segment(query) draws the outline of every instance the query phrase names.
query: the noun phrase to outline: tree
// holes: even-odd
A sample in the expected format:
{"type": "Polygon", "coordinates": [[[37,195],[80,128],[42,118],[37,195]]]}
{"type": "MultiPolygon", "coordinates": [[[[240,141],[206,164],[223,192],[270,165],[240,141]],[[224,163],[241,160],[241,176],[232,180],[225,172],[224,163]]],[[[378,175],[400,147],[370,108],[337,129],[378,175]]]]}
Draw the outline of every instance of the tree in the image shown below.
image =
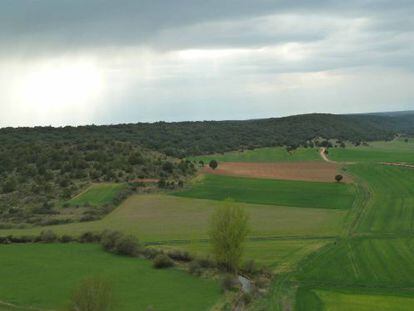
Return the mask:
{"type": "Polygon", "coordinates": [[[209,164],[210,168],[212,168],[214,171],[218,166],[218,162],[215,160],[211,160],[209,164]]]}
{"type": "Polygon", "coordinates": [[[248,231],[248,217],[244,210],[240,206],[229,204],[225,204],[216,208],[211,218],[209,235],[213,253],[216,261],[230,272],[236,272],[240,264],[244,248],[244,244],[248,231]]]}
{"type": "Polygon", "coordinates": [[[69,308],[70,311],[107,311],[114,310],[114,300],[112,288],[108,282],[100,278],[93,277],[89,277],[81,281],[81,282],[75,289],[72,295],[69,308]]]}
{"type": "Polygon", "coordinates": [[[335,176],[336,183],[337,181],[338,183],[342,181],[343,177],[343,176],[339,174],[335,176]]]}

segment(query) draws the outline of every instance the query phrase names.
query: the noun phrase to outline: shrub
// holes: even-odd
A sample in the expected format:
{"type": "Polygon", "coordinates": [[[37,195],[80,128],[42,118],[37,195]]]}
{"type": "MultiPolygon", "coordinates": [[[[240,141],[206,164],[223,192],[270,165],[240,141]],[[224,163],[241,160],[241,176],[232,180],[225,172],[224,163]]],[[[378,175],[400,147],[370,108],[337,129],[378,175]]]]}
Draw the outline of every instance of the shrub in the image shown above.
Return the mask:
{"type": "Polygon", "coordinates": [[[154,248],[147,248],[149,247],[142,249],[142,254],[143,254],[145,258],[149,259],[153,259],[158,255],[163,253],[159,250],[154,248]]]}
{"type": "Polygon", "coordinates": [[[129,256],[134,256],[138,255],[139,252],[141,247],[140,246],[138,240],[134,237],[130,235],[128,236],[122,236],[117,239],[115,247],[115,250],[117,254],[129,256]]]}
{"type": "Polygon", "coordinates": [[[45,230],[47,231],[42,231],[39,237],[41,242],[50,243],[55,242],[58,238],[56,234],[53,231],[49,230],[45,230]]]}
{"type": "Polygon", "coordinates": [[[215,268],[217,266],[215,262],[212,260],[208,258],[200,258],[195,261],[201,266],[199,267],[206,269],[211,268],[215,268]]]}
{"type": "Polygon", "coordinates": [[[121,233],[117,231],[113,231],[105,230],[102,234],[101,240],[101,244],[102,246],[106,251],[113,252],[115,251],[116,244],[119,238],[120,239],[122,237],[122,233],[121,233]]]}
{"type": "Polygon", "coordinates": [[[113,292],[112,288],[108,282],[102,279],[98,278],[87,278],[82,281],[75,289],[71,297],[69,309],[71,311],[106,311],[115,310],[115,306],[113,292]]]}
{"type": "Polygon", "coordinates": [[[101,235],[98,233],[96,233],[89,231],[85,232],[79,237],[79,242],[84,243],[90,243],[99,242],[101,239],[101,235]]]}
{"type": "Polygon", "coordinates": [[[197,276],[201,275],[203,269],[202,268],[198,261],[194,261],[189,264],[189,273],[197,276]]]}
{"type": "Polygon", "coordinates": [[[251,303],[253,299],[251,294],[244,292],[241,297],[241,301],[246,305],[250,304],[251,303]]]}
{"type": "Polygon", "coordinates": [[[34,236],[22,236],[18,237],[14,236],[9,236],[8,238],[11,243],[32,243],[36,241],[36,237],[34,236]]]}
{"type": "Polygon", "coordinates": [[[234,275],[230,274],[226,274],[221,280],[221,286],[224,292],[225,291],[229,291],[237,289],[239,284],[238,283],[238,282],[234,275]]]}
{"type": "Polygon", "coordinates": [[[153,267],[158,269],[167,268],[174,266],[174,263],[171,258],[164,254],[159,254],[154,258],[153,263],[153,267]]]}
{"type": "Polygon", "coordinates": [[[176,261],[189,262],[193,260],[193,259],[190,254],[186,251],[176,250],[170,250],[167,255],[172,259],[176,261]]]}
{"type": "Polygon", "coordinates": [[[254,275],[258,273],[258,268],[254,260],[248,260],[243,266],[242,270],[246,273],[252,275],[254,275]]]}
{"type": "Polygon", "coordinates": [[[62,235],[60,238],[60,242],[64,243],[68,243],[74,241],[74,238],[72,236],[66,235],[62,235]]]}

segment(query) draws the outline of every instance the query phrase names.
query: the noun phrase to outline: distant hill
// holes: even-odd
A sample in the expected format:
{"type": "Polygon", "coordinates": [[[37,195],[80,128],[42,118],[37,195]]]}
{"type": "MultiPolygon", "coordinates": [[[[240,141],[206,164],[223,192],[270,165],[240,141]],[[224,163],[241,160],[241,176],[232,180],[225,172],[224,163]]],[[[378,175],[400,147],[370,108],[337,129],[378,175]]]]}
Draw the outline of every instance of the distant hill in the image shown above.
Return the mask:
{"type": "Polygon", "coordinates": [[[165,123],[167,122],[127,124],[96,126],[64,127],[6,128],[0,129],[0,141],[3,148],[11,144],[42,142],[47,143],[98,141],[110,142],[117,141],[129,142],[176,157],[222,152],[234,150],[273,146],[293,146],[306,145],[308,141],[318,137],[343,140],[354,142],[382,140],[391,140],[397,133],[414,134],[414,113],[380,113],[375,114],[340,115],[328,114],[308,114],[277,118],[236,121],[210,121],[165,123]]]}

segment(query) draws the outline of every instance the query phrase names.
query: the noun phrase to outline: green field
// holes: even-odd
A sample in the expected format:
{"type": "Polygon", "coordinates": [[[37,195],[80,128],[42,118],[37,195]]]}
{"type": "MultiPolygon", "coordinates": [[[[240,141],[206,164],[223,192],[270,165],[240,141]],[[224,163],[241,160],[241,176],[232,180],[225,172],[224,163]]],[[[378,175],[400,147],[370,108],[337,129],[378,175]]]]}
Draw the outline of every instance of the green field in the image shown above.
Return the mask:
{"type": "Polygon", "coordinates": [[[334,284],[337,286],[359,286],[381,288],[396,288],[394,287],[406,288],[414,286],[414,240],[401,238],[397,239],[375,239],[359,238],[340,241],[331,247],[326,248],[309,258],[301,267],[298,273],[298,279],[304,283],[309,284],[334,284]]]}
{"type": "Polygon", "coordinates": [[[355,190],[353,185],[340,183],[330,183],[277,180],[246,178],[242,178],[218,175],[206,175],[203,179],[193,185],[190,189],[175,193],[177,196],[215,200],[223,200],[230,199],[238,202],[242,202],[258,204],[268,204],[286,206],[305,207],[335,209],[347,209],[351,207],[355,196],[355,190]]]}
{"type": "Polygon", "coordinates": [[[286,148],[278,147],[271,148],[261,148],[253,150],[249,150],[241,152],[230,152],[222,154],[207,155],[205,156],[190,157],[189,159],[199,161],[201,160],[207,163],[211,160],[214,159],[220,162],[267,162],[265,163],[274,162],[306,161],[321,161],[318,148],[300,148],[290,153],[286,151],[286,148]]]}
{"type": "Polygon", "coordinates": [[[408,311],[412,310],[414,303],[414,296],[405,296],[398,292],[382,293],[362,293],[358,290],[350,291],[342,291],[315,289],[316,290],[304,290],[300,289],[297,294],[297,302],[296,306],[298,311],[315,311],[319,310],[346,311],[350,310],[367,311],[375,310],[384,311],[408,311]]]}
{"type": "Polygon", "coordinates": [[[66,306],[72,290],[83,277],[99,275],[112,283],[117,303],[117,310],[146,310],[150,305],[157,310],[207,310],[216,303],[220,296],[219,286],[214,281],[193,277],[186,273],[175,269],[159,270],[151,268],[151,262],[140,259],[116,256],[102,251],[99,245],[81,244],[15,244],[0,246],[0,280],[0,300],[20,306],[54,309],[60,309],[66,306]]]}
{"type": "Polygon", "coordinates": [[[78,235],[86,231],[100,231],[108,229],[120,230],[134,235],[143,241],[160,241],[182,239],[186,240],[193,239],[207,238],[207,233],[209,218],[214,208],[223,204],[237,204],[243,206],[251,218],[251,236],[330,236],[339,234],[342,230],[346,211],[339,210],[308,208],[282,207],[267,205],[261,205],[202,200],[158,194],[136,195],[130,197],[111,213],[101,220],[97,221],[23,229],[0,230],[0,236],[11,234],[24,235],[37,234],[43,230],[50,229],[60,234],[67,234],[78,235]]]}
{"type": "Polygon", "coordinates": [[[379,165],[360,164],[352,166],[348,169],[355,175],[358,176],[368,183],[371,196],[364,209],[357,218],[357,231],[361,233],[366,233],[387,234],[391,233],[398,234],[409,234],[414,233],[414,169],[379,165]]]}
{"type": "Polygon", "coordinates": [[[414,163],[414,142],[412,139],[407,143],[401,140],[397,140],[389,142],[372,142],[369,146],[365,146],[341,148],[329,148],[329,158],[335,161],[344,162],[397,162],[414,163]]]}
{"type": "MultiPolygon", "coordinates": [[[[250,240],[246,242],[245,249],[245,261],[254,260],[257,264],[265,266],[273,270],[274,272],[279,273],[292,270],[301,259],[322,247],[327,243],[329,243],[331,239],[264,239],[250,240]]],[[[178,244],[160,245],[164,249],[174,249],[178,248],[186,250],[198,256],[206,257],[211,253],[210,245],[206,242],[200,242],[194,241],[194,242],[183,244],[178,244]]]]}
{"type": "Polygon", "coordinates": [[[119,192],[121,190],[125,188],[125,184],[109,183],[102,183],[98,184],[93,184],[84,191],[67,202],[71,206],[77,206],[77,205],[81,206],[87,204],[94,206],[100,206],[111,203],[112,201],[119,192]]]}

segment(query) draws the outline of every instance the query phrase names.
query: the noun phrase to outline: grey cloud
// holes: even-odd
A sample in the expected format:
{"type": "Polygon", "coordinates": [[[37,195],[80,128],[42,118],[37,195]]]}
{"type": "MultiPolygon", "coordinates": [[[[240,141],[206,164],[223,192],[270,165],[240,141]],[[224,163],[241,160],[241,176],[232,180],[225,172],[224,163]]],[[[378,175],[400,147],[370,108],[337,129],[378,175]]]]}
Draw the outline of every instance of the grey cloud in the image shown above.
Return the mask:
{"type": "MultiPolygon", "coordinates": [[[[402,11],[408,19],[410,10],[412,12],[414,5],[408,1],[320,1],[230,0],[177,0],[173,1],[157,0],[124,0],[120,1],[106,0],[3,0],[0,6],[0,36],[2,49],[8,51],[46,51],[51,49],[72,50],[90,47],[125,45],[129,46],[158,44],[164,48],[169,48],[169,44],[175,46],[186,39],[172,30],[194,26],[194,32],[200,24],[215,22],[236,21],[273,14],[300,13],[314,14],[331,13],[350,16],[391,14],[402,11]],[[164,42],[152,42],[159,33],[164,42]],[[165,33],[173,35],[167,39],[165,33]]],[[[278,38],[261,34],[256,35],[241,26],[231,32],[227,31],[217,35],[215,43],[210,36],[203,36],[202,29],[197,33],[198,37],[191,40],[195,46],[202,47],[237,44],[257,45],[276,40],[304,40],[319,39],[320,34],[311,34],[307,38],[293,31],[293,35],[280,34],[278,38]]],[[[219,31],[213,27],[212,31],[219,31]]],[[[397,18],[401,19],[401,13],[397,18]]]]}

